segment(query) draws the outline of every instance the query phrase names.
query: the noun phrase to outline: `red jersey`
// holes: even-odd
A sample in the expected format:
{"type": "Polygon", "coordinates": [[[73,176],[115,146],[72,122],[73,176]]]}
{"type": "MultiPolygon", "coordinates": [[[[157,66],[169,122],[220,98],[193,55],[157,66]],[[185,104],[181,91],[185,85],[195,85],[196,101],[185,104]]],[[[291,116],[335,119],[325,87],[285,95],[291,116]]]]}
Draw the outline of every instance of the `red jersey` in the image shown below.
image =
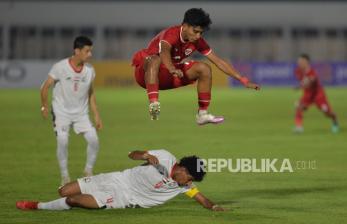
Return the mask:
{"type": "Polygon", "coordinates": [[[320,83],[318,76],[315,70],[311,68],[310,69],[307,73],[305,73],[301,70],[298,67],[295,71],[296,76],[299,81],[301,82],[306,77],[310,78],[314,78],[315,80],[310,86],[304,89],[304,91],[310,91],[308,92],[316,91],[323,88],[321,84],[320,83]]]}
{"type": "Polygon", "coordinates": [[[171,56],[173,64],[180,63],[184,59],[190,56],[193,52],[197,50],[202,54],[206,56],[211,52],[211,49],[207,43],[203,38],[198,39],[197,41],[193,43],[189,42],[185,42],[182,37],[182,25],[170,27],[162,31],[151,40],[147,48],[147,49],[142,50],[149,55],[155,55],[160,53],[160,41],[164,41],[171,45],[171,56]]]}

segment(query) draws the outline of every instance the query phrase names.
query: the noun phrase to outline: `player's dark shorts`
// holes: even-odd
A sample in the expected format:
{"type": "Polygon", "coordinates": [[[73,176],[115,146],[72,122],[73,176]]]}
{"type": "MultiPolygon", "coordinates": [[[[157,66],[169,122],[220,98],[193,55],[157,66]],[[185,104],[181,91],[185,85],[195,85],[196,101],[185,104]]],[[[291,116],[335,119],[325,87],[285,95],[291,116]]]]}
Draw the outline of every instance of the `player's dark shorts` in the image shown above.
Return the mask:
{"type": "MultiPolygon", "coordinates": [[[[190,80],[186,74],[186,70],[187,71],[197,62],[192,60],[184,63],[179,64],[175,64],[174,66],[182,71],[184,76],[181,78],[174,77],[168,70],[163,63],[162,65],[161,63],[158,76],[159,80],[159,88],[160,90],[171,89],[192,84],[196,81],[194,80],[190,80]]],[[[135,68],[135,77],[136,81],[141,87],[146,88],[145,79],[144,62],[146,57],[150,56],[141,50],[134,55],[133,59],[133,63],[132,63],[135,68]]]]}
{"type": "Polygon", "coordinates": [[[312,104],[314,104],[318,107],[317,108],[325,112],[331,112],[332,110],[330,106],[324,91],[325,90],[320,88],[314,91],[304,91],[304,93],[300,100],[300,104],[304,106],[304,107],[308,107],[312,104]]]}

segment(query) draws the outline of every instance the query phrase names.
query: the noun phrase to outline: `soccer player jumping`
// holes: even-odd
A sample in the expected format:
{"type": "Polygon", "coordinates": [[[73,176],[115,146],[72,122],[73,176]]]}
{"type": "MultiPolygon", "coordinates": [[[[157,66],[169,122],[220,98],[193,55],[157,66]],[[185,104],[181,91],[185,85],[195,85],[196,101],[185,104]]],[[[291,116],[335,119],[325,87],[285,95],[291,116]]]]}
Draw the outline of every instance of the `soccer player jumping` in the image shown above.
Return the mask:
{"type": "Polygon", "coordinates": [[[212,22],[208,14],[200,8],[193,8],[186,11],[181,25],[170,27],[162,31],[152,39],[147,48],[139,51],[133,56],[133,65],[135,68],[135,79],[140,86],[146,89],[149,101],[149,109],[151,120],[157,120],[160,112],[159,94],[159,90],[173,89],[191,84],[197,81],[197,86],[199,110],[196,116],[196,122],[200,125],[211,123],[217,124],[223,122],[224,118],[220,116],[214,116],[207,111],[211,98],[212,77],[211,68],[208,64],[187,59],[195,51],[197,51],[206,57],[222,71],[226,74],[240,81],[245,87],[259,90],[259,86],[249,81],[246,77],[242,76],[234,69],[232,65],[222,59],[214,53],[202,36],[203,32],[207,30],[212,22]]]}
{"type": "Polygon", "coordinates": [[[311,68],[309,55],[305,54],[301,54],[297,61],[298,66],[295,72],[297,78],[300,82],[300,85],[303,90],[303,94],[296,108],[295,121],[295,127],[294,132],[299,133],[304,132],[303,125],[303,112],[313,103],[315,103],[318,109],[319,109],[328,117],[332,120],[332,132],[335,133],[339,132],[339,128],[336,114],[332,110],[326,97],[324,89],[319,80],[316,71],[312,68],[311,68]]]}

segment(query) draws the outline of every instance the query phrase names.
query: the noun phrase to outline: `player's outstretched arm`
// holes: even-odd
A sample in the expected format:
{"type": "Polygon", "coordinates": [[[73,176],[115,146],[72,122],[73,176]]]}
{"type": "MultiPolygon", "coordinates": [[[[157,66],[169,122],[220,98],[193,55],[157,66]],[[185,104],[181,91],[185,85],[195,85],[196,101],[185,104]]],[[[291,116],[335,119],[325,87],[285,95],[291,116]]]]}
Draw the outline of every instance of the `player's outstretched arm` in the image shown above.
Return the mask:
{"type": "Polygon", "coordinates": [[[49,88],[54,84],[55,80],[50,76],[49,75],[46,81],[42,84],[40,92],[41,102],[41,113],[44,119],[45,117],[45,120],[48,116],[49,109],[48,108],[48,96],[49,88]]]}
{"type": "Polygon", "coordinates": [[[99,130],[103,128],[103,124],[98,111],[96,100],[95,92],[93,87],[91,86],[89,90],[89,101],[90,107],[94,115],[94,119],[95,125],[97,130],[99,130]]]}
{"type": "Polygon", "coordinates": [[[128,154],[128,157],[134,160],[146,160],[149,164],[154,165],[155,165],[159,164],[159,160],[154,156],[150,154],[146,151],[133,151],[128,154]]]}
{"type": "Polygon", "coordinates": [[[207,55],[207,58],[214,64],[222,71],[226,74],[238,80],[247,88],[251,88],[256,90],[260,90],[260,86],[257,84],[250,82],[247,77],[241,76],[239,72],[229,63],[222,59],[218,56],[212,51],[211,53],[207,55]]]}
{"type": "Polygon", "coordinates": [[[213,203],[214,202],[212,202],[201,193],[199,193],[201,192],[197,193],[194,197],[195,200],[204,207],[213,211],[225,211],[227,210],[218,205],[213,203]]]}

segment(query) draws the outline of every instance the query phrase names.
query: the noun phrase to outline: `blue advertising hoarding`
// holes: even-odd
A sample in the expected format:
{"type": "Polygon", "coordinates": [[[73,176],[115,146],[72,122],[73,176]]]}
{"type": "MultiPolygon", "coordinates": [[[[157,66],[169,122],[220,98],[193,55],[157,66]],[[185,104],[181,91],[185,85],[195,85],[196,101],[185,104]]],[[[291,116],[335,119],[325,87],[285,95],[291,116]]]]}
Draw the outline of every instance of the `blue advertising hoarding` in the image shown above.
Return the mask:
{"type": "MultiPolygon", "coordinates": [[[[299,84],[295,76],[294,71],[296,67],[295,63],[277,62],[279,63],[235,63],[234,67],[244,75],[248,77],[253,81],[262,85],[269,86],[294,86],[299,84]]],[[[317,72],[321,82],[323,85],[332,86],[347,85],[347,62],[341,63],[315,63],[311,65],[317,72]]],[[[229,81],[230,85],[235,86],[239,86],[241,85],[237,80],[230,78],[229,81]]]]}

